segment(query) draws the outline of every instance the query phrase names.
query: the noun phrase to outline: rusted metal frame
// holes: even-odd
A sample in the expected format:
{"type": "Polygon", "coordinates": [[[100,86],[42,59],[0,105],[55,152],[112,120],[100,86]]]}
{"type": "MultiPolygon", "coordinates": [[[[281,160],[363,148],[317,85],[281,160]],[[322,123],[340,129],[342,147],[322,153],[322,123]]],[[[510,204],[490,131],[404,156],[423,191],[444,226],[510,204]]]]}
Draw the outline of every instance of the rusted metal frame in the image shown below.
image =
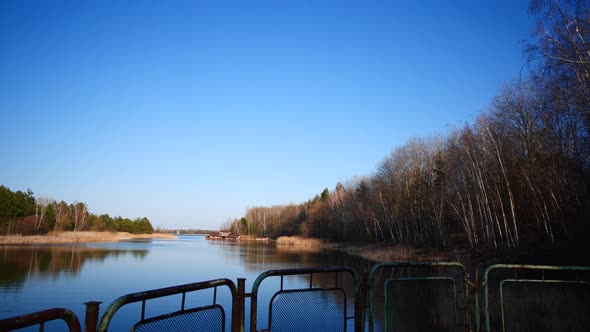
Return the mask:
{"type": "Polygon", "coordinates": [[[469,308],[467,304],[469,297],[468,291],[469,283],[469,277],[463,264],[456,262],[387,262],[383,263],[380,263],[374,266],[370,271],[368,281],[369,303],[369,313],[368,311],[369,329],[370,332],[374,331],[374,287],[375,275],[378,270],[389,267],[393,269],[403,267],[414,267],[416,270],[420,267],[446,267],[459,269],[462,273],[465,286],[465,291],[466,323],[469,328],[469,308]]]}
{"type": "Polygon", "coordinates": [[[320,267],[316,268],[305,268],[293,269],[271,270],[264,272],[258,276],[253,285],[251,293],[246,295],[251,296],[250,325],[250,331],[253,332],[257,331],[257,326],[258,292],[260,285],[264,279],[275,276],[279,276],[281,281],[280,286],[280,290],[283,291],[283,277],[290,275],[300,275],[324,273],[349,273],[353,276],[355,285],[354,289],[355,307],[355,331],[362,331],[362,310],[360,306],[359,287],[359,278],[357,272],[353,269],[349,267],[320,267]]]}
{"type": "MultiPolygon", "coordinates": [[[[98,325],[98,331],[103,332],[108,330],[108,327],[115,313],[122,307],[131,303],[142,302],[142,307],[141,322],[145,317],[145,302],[149,300],[174,295],[181,294],[218,287],[223,286],[227,286],[230,290],[232,298],[232,329],[236,320],[235,318],[237,305],[236,301],[237,295],[236,285],[230,279],[216,279],[207,281],[157,289],[147,291],[128,294],[120,297],[110,304],[101,318],[98,325]]],[[[184,295],[183,297],[182,311],[184,309],[184,295]]],[[[216,293],[214,290],[214,301],[216,301],[216,293]]]]}
{"type": "Polygon", "coordinates": [[[86,306],[85,314],[84,327],[84,332],[96,332],[97,328],[99,313],[99,307],[102,302],[96,301],[90,301],[83,304],[86,306]]]}
{"type": "MultiPolygon", "coordinates": [[[[449,277],[418,277],[414,278],[410,277],[403,277],[399,278],[391,278],[385,281],[384,289],[385,297],[385,310],[387,313],[388,297],[387,292],[385,292],[390,282],[401,281],[427,280],[450,280],[453,285],[453,300],[455,315],[454,319],[456,325],[458,322],[458,315],[457,306],[456,285],[455,278],[449,277]]],[[[389,315],[385,315],[384,322],[384,326],[387,327],[387,319],[389,315]]]]}
{"type": "Polygon", "coordinates": [[[500,283],[501,310],[502,318],[502,326],[504,331],[503,295],[502,290],[503,284],[505,280],[516,282],[542,282],[576,283],[585,284],[590,285],[588,282],[579,280],[579,272],[584,271],[590,271],[590,266],[565,266],[543,265],[506,264],[494,264],[486,268],[484,274],[484,279],[482,284],[484,287],[484,312],[485,328],[487,332],[491,331],[491,321],[489,311],[489,275],[492,270],[507,269],[511,269],[515,270],[515,279],[503,279],[500,283]],[[576,272],[576,280],[544,280],[544,271],[569,271],[576,272]],[[517,270],[540,270],[542,274],[541,279],[518,279],[517,270]]]}
{"type": "Polygon", "coordinates": [[[352,317],[347,316],[347,304],[348,298],[345,291],[341,288],[311,288],[305,289],[281,290],[273,295],[269,302],[269,330],[272,330],[270,324],[272,321],[272,304],[275,298],[281,294],[296,293],[302,292],[319,291],[341,291],[344,296],[344,322],[343,320],[344,327],[344,331],[346,331],[347,321],[349,319],[355,318],[355,316],[350,316],[352,317]]]}
{"type": "Polygon", "coordinates": [[[245,292],[245,284],[246,278],[238,278],[238,285],[236,299],[232,313],[236,312],[232,316],[232,332],[240,332],[245,331],[245,298],[251,296],[245,292]]]}
{"type": "MultiPolygon", "coordinates": [[[[474,325],[476,331],[480,331],[481,319],[479,296],[480,289],[482,288],[482,283],[480,280],[479,273],[476,269],[473,281],[467,279],[466,281],[465,290],[467,294],[468,294],[470,286],[473,290],[473,308],[472,315],[475,320],[474,325]]],[[[468,315],[468,326],[471,327],[470,322],[471,317],[472,316],[468,315]]],[[[467,298],[467,302],[472,298],[468,295],[467,298]]],[[[470,308],[471,306],[469,302],[465,305],[470,308]]]]}
{"type": "Polygon", "coordinates": [[[63,308],[53,308],[46,310],[40,311],[18,316],[8,318],[0,320],[0,331],[12,331],[36,325],[40,325],[40,331],[43,331],[45,322],[62,319],[68,326],[70,332],[80,332],[81,329],[79,321],[76,315],[70,310],[63,308]]]}

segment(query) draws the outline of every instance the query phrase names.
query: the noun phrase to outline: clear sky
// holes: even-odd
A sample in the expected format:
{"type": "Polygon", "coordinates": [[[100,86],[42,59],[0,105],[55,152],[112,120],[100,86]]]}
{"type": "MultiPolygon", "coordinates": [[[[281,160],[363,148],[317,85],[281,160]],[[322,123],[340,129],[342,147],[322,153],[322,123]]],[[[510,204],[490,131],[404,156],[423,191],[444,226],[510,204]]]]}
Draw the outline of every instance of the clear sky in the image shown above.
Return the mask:
{"type": "Polygon", "coordinates": [[[530,38],[534,25],[525,0],[451,1],[320,1],[316,0],[172,1],[4,1],[0,1],[0,183],[15,191],[30,188],[39,196],[87,203],[91,212],[134,218],[147,215],[154,226],[215,229],[230,218],[241,217],[250,206],[298,203],[355,176],[370,175],[385,156],[412,137],[446,133],[449,129],[472,121],[487,106],[502,84],[518,77],[525,62],[521,42],[530,38]]]}

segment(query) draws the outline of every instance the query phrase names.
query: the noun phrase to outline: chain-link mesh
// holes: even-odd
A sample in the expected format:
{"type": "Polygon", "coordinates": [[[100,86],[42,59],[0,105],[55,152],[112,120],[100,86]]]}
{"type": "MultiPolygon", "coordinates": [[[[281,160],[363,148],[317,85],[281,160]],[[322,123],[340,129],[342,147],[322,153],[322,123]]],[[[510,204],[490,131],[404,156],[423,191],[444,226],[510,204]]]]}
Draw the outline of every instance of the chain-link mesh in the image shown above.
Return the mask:
{"type": "Polygon", "coordinates": [[[544,283],[508,282],[504,284],[503,293],[505,327],[507,331],[587,331],[590,326],[590,288],[587,284],[575,283],[544,283]]]}
{"type": "Polygon", "coordinates": [[[454,331],[458,328],[456,320],[456,304],[453,284],[452,280],[433,279],[435,280],[391,280],[386,283],[387,298],[385,306],[386,313],[386,331],[454,331]]]}
{"type": "Polygon", "coordinates": [[[485,305],[485,319],[491,331],[590,331],[590,271],[567,266],[559,267],[505,265],[492,268],[486,276],[485,282],[488,286],[488,297],[485,305]]]}
{"type": "Polygon", "coordinates": [[[213,305],[184,311],[152,318],[140,322],[133,327],[131,331],[142,332],[161,332],[165,331],[178,332],[187,332],[191,331],[208,332],[223,332],[225,328],[225,314],[223,308],[218,305],[213,305]]]}
{"type": "Polygon", "coordinates": [[[290,290],[278,292],[275,296],[270,305],[269,318],[269,331],[320,331],[324,332],[333,331],[345,331],[346,297],[342,289],[311,289],[309,290],[290,290]]]}

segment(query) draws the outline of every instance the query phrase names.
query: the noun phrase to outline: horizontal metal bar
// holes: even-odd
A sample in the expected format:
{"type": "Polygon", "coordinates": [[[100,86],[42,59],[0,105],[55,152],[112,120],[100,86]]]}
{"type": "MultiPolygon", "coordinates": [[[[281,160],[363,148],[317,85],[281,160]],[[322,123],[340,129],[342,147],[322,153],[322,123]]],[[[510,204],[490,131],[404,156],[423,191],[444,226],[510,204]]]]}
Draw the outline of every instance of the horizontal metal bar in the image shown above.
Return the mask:
{"type": "Polygon", "coordinates": [[[508,282],[521,283],[542,283],[540,284],[546,283],[550,284],[551,283],[555,283],[576,284],[580,284],[588,286],[590,286],[590,282],[577,280],[551,280],[547,279],[543,280],[537,279],[503,279],[500,283],[500,289],[502,289],[504,284],[504,283],[508,282]]]}
{"type": "Polygon", "coordinates": [[[289,269],[275,270],[271,270],[264,272],[258,276],[253,285],[251,294],[257,293],[259,287],[261,282],[268,277],[277,276],[300,275],[320,273],[329,273],[346,272],[352,274],[357,284],[358,280],[358,275],[356,271],[349,267],[342,267],[329,267],[307,268],[289,269]]]}
{"type": "Polygon", "coordinates": [[[386,280],[405,281],[424,280],[448,280],[455,281],[455,278],[449,277],[395,277],[393,278],[389,278],[386,280]]]}
{"type": "Polygon", "coordinates": [[[514,264],[495,264],[490,266],[485,269],[484,276],[484,284],[486,283],[488,278],[488,274],[493,270],[498,269],[516,269],[539,270],[545,270],[568,271],[590,271],[590,266],[566,266],[544,265],[536,265],[514,264]]]}
{"type": "Polygon", "coordinates": [[[464,274],[466,274],[466,269],[464,265],[460,263],[456,262],[387,262],[385,263],[380,263],[374,266],[371,270],[369,276],[369,280],[373,280],[374,275],[378,269],[386,267],[452,267],[456,268],[461,269],[464,274]]]}

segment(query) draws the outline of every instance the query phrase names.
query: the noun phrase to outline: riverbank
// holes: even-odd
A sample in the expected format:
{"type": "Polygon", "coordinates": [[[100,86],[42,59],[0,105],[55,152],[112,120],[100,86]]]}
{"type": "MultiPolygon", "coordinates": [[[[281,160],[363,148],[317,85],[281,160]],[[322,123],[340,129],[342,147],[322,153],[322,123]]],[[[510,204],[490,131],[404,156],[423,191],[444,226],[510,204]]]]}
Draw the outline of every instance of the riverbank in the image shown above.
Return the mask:
{"type": "Polygon", "coordinates": [[[34,235],[30,236],[14,235],[0,236],[0,245],[20,245],[43,244],[59,244],[78,243],[101,242],[115,242],[123,240],[148,238],[169,239],[175,239],[176,235],[160,233],[146,234],[133,234],[125,232],[102,232],[82,231],[80,232],[51,232],[45,235],[34,235]]]}
{"type": "Polygon", "coordinates": [[[295,250],[316,250],[325,249],[345,252],[351,255],[357,256],[376,262],[415,260],[430,261],[442,260],[435,257],[429,256],[409,245],[388,245],[366,244],[348,244],[332,242],[326,242],[316,238],[307,238],[295,236],[288,237],[284,236],[278,238],[276,241],[277,248],[289,248],[295,250]]]}
{"type": "Polygon", "coordinates": [[[535,246],[531,245],[520,248],[471,248],[463,246],[458,246],[442,248],[424,247],[413,246],[408,244],[395,244],[373,243],[357,244],[330,242],[326,242],[319,239],[314,239],[299,237],[279,237],[276,242],[277,248],[283,250],[300,251],[316,251],[325,249],[344,252],[376,263],[398,261],[439,262],[444,261],[451,262],[459,262],[468,267],[473,268],[480,266],[485,266],[496,263],[518,263],[552,265],[590,265],[590,259],[587,253],[589,249],[585,246],[579,247],[571,246],[535,246]]]}
{"type": "Polygon", "coordinates": [[[406,244],[358,244],[352,245],[337,243],[323,243],[322,248],[327,249],[341,251],[351,255],[360,257],[364,259],[378,263],[385,262],[403,262],[407,261],[420,262],[442,262],[447,261],[460,262],[466,266],[470,266],[493,261],[499,259],[502,255],[495,256],[490,252],[486,252],[469,249],[445,248],[447,249],[421,248],[406,244]]]}
{"type": "Polygon", "coordinates": [[[587,254],[587,248],[565,247],[551,247],[505,248],[476,248],[454,247],[441,248],[423,247],[416,247],[404,244],[392,245],[380,244],[354,245],[350,246],[341,244],[324,244],[324,248],[338,250],[376,262],[408,261],[427,262],[458,262],[471,269],[477,269],[478,267],[501,263],[548,265],[571,265],[590,266],[590,261],[587,254]]]}

